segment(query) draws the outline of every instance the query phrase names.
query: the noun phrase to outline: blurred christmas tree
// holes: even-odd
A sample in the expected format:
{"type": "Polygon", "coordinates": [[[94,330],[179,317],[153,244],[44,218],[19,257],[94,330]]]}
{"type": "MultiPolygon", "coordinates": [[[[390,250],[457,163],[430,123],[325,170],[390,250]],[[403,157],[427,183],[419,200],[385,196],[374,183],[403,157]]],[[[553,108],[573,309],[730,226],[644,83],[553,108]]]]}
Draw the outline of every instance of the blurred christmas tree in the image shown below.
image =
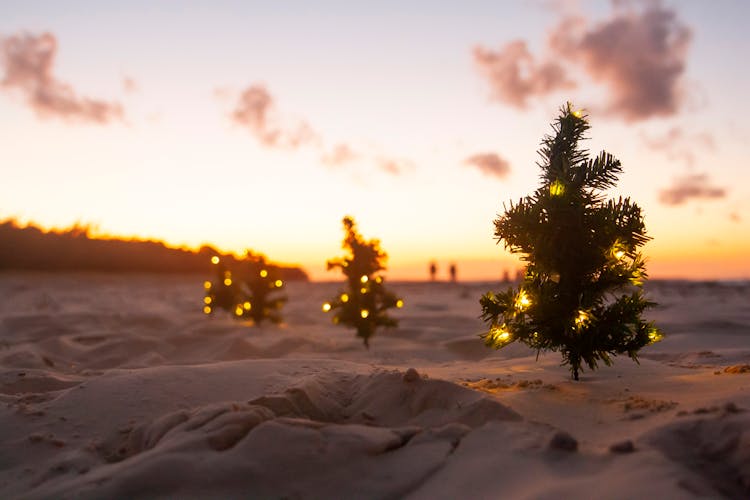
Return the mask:
{"type": "Polygon", "coordinates": [[[650,322],[644,321],[641,316],[645,309],[655,305],[644,298],[640,287],[646,277],[644,261],[637,249],[648,241],[640,208],[629,199],[606,200],[602,191],[614,186],[622,169],[619,161],[604,151],[593,159],[579,145],[589,127],[586,117],[567,103],[553,126],[554,136],[545,136],[540,152],[541,187],[533,194],[513,203],[495,221],[495,237],[514,253],[521,253],[528,264],[524,278],[517,290],[513,288],[497,294],[490,292],[481,298],[482,318],[489,323],[490,329],[483,337],[486,345],[499,349],[517,340],[538,351],[561,351],[564,364],[569,365],[574,379],[578,380],[584,362],[592,371],[600,361],[609,366],[614,355],[626,354],[636,362],[638,349],[661,338],[661,332],[650,322]]]}
{"type": "Polygon", "coordinates": [[[265,320],[269,320],[276,324],[282,322],[281,309],[288,298],[278,294],[284,285],[277,267],[269,265],[264,256],[248,251],[245,263],[245,268],[233,273],[221,260],[219,256],[212,257],[211,262],[215,266],[216,276],[215,281],[205,281],[204,313],[211,314],[218,310],[223,310],[229,312],[237,319],[251,319],[256,324],[260,324],[265,320]]]}
{"type": "Polygon", "coordinates": [[[244,302],[242,316],[251,318],[256,324],[260,324],[263,320],[267,319],[274,323],[282,322],[281,309],[287,300],[286,295],[278,295],[284,286],[278,269],[267,264],[265,256],[248,251],[245,262],[246,266],[245,273],[242,280],[249,292],[248,300],[244,302]]]}
{"type": "Polygon", "coordinates": [[[387,258],[386,253],[382,251],[378,240],[365,241],[357,231],[354,220],[347,216],[342,220],[346,234],[342,246],[350,255],[328,261],[327,266],[328,270],[340,268],[347,279],[347,291],[342,292],[335,298],[329,302],[324,303],[322,308],[324,312],[333,312],[333,322],[356,328],[358,336],[363,338],[365,346],[369,347],[369,338],[374,334],[377,327],[397,327],[397,321],[387,315],[387,309],[394,307],[403,307],[403,301],[385,289],[383,276],[377,273],[385,270],[384,263],[387,258]]]}

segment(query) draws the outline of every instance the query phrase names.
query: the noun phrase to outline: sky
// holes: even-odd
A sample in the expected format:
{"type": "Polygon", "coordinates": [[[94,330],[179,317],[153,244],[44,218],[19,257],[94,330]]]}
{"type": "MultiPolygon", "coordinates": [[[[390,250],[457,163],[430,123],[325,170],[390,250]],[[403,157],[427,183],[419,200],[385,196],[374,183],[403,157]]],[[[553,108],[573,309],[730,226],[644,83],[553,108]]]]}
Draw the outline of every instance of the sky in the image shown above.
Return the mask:
{"type": "Polygon", "coordinates": [[[12,217],[49,228],[89,222],[101,234],[161,239],[176,246],[210,244],[225,251],[256,250],[279,262],[302,265],[314,279],[338,279],[325,271],[325,260],[342,255],[342,216],[353,215],[365,238],[378,238],[389,256],[389,279],[427,279],[428,261],[437,261],[439,278],[446,279],[449,263],[457,263],[459,279],[496,279],[520,264],[493,239],[493,221],[507,203],[532,193],[538,186],[537,149],[566,100],[585,111],[591,124],[587,146],[594,155],[604,149],[622,161],[624,172],[609,196],[629,196],[643,208],[650,241],[643,249],[652,278],[750,279],[750,143],[750,69],[744,61],[750,49],[744,26],[750,15],[750,3],[742,1],[680,1],[378,2],[10,1],[0,0],[0,218],[12,217]]]}

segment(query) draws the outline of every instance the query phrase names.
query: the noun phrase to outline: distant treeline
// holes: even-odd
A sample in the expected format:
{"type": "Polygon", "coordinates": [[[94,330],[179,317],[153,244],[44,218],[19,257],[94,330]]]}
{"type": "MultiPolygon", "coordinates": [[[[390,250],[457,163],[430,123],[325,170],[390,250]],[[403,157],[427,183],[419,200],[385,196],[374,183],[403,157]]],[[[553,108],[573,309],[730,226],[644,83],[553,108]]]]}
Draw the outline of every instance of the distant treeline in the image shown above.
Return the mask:
{"type": "MultiPolygon", "coordinates": [[[[0,221],[0,270],[73,271],[174,273],[212,273],[210,260],[213,255],[220,255],[225,262],[241,260],[229,254],[223,254],[206,245],[197,251],[167,247],[163,242],[132,239],[101,238],[91,237],[87,226],[76,225],[68,229],[44,231],[32,225],[22,227],[13,220],[0,221]]],[[[298,267],[274,266],[281,271],[284,280],[308,280],[307,274],[298,267]]]]}

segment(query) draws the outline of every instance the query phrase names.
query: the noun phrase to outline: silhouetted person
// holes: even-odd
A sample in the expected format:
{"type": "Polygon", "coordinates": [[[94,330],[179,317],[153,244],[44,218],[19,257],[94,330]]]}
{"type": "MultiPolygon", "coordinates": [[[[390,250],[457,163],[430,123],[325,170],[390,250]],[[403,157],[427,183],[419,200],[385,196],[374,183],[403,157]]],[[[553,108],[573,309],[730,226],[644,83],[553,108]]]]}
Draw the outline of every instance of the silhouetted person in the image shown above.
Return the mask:
{"type": "Polygon", "coordinates": [[[456,282],[457,280],[457,271],[456,266],[453,262],[450,266],[449,270],[451,282],[456,282]]]}
{"type": "Polygon", "coordinates": [[[435,281],[436,277],[437,269],[436,262],[432,261],[429,266],[430,278],[431,281],[435,281]]]}

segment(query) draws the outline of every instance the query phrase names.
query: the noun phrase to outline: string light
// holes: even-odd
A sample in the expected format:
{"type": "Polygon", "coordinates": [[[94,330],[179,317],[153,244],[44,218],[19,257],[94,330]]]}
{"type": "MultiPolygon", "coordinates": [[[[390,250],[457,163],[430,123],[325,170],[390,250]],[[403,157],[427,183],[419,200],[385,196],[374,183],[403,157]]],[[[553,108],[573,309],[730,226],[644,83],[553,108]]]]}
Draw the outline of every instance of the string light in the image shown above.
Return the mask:
{"type": "Polygon", "coordinates": [[[575,323],[578,328],[582,327],[585,323],[589,320],[590,316],[586,311],[580,310],[579,309],[578,315],[575,320],[575,323]]]}
{"type": "Polygon", "coordinates": [[[217,264],[220,262],[220,258],[217,256],[213,256],[211,259],[212,264],[216,265],[217,264]]]}
{"type": "Polygon", "coordinates": [[[363,275],[360,279],[361,283],[367,283],[369,279],[367,275],[363,275]]]}
{"type": "Polygon", "coordinates": [[[252,307],[252,306],[251,302],[247,301],[243,304],[244,309],[249,311],[252,307]]]}
{"type": "Polygon", "coordinates": [[[362,287],[360,290],[361,295],[362,294],[366,294],[368,290],[367,289],[366,287],[362,287]]]}
{"type": "Polygon", "coordinates": [[[239,305],[235,308],[235,313],[238,317],[239,316],[243,315],[244,311],[243,307],[239,305]]]}
{"type": "Polygon", "coordinates": [[[208,305],[209,303],[210,305],[212,301],[212,297],[208,296],[207,295],[204,299],[204,303],[208,305]]]}
{"type": "Polygon", "coordinates": [[[225,286],[231,286],[232,282],[232,279],[230,278],[225,278],[223,283],[224,283],[225,286]]]}
{"type": "Polygon", "coordinates": [[[516,298],[515,304],[517,309],[522,312],[526,310],[531,304],[531,300],[529,299],[528,295],[525,290],[520,290],[516,298]]]}
{"type": "Polygon", "coordinates": [[[504,324],[499,326],[497,325],[493,326],[490,330],[488,336],[490,341],[494,343],[508,343],[511,339],[511,335],[504,324]]]}
{"type": "Polygon", "coordinates": [[[559,180],[555,180],[550,186],[550,195],[556,197],[561,196],[564,194],[565,188],[564,184],[560,181],[559,180]]]}
{"type": "Polygon", "coordinates": [[[658,342],[658,341],[662,340],[663,336],[657,329],[653,328],[649,331],[648,335],[649,341],[652,343],[658,342]]]}
{"type": "Polygon", "coordinates": [[[375,279],[376,283],[381,284],[383,282],[383,278],[379,276],[378,275],[375,279]]]}
{"type": "Polygon", "coordinates": [[[268,271],[265,269],[264,269],[259,272],[261,273],[259,273],[262,278],[264,278],[268,276],[268,271]]]}
{"type": "Polygon", "coordinates": [[[402,308],[404,305],[404,301],[402,299],[398,299],[396,302],[396,307],[398,308],[402,308]]]}
{"type": "Polygon", "coordinates": [[[330,311],[332,307],[331,304],[326,302],[322,306],[322,311],[324,312],[328,312],[330,311]]]}
{"type": "Polygon", "coordinates": [[[349,301],[349,297],[348,294],[344,293],[342,293],[340,297],[341,301],[341,302],[346,303],[349,301]]]}
{"type": "Polygon", "coordinates": [[[366,309],[362,309],[360,312],[361,317],[364,319],[366,319],[369,315],[369,311],[366,309]]]}
{"type": "Polygon", "coordinates": [[[203,308],[203,312],[206,314],[210,314],[212,310],[212,308],[208,306],[206,306],[203,308]]]}
{"type": "Polygon", "coordinates": [[[212,285],[210,281],[205,281],[204,284],[204,289],[208,290],[210,289],[212,285]]]}
{"type": "Polygon", "coordinates": [[[279,279],[275,281],[275,285],[277,288],[281,288],[283,285],[283,281],[279,279]]]}

